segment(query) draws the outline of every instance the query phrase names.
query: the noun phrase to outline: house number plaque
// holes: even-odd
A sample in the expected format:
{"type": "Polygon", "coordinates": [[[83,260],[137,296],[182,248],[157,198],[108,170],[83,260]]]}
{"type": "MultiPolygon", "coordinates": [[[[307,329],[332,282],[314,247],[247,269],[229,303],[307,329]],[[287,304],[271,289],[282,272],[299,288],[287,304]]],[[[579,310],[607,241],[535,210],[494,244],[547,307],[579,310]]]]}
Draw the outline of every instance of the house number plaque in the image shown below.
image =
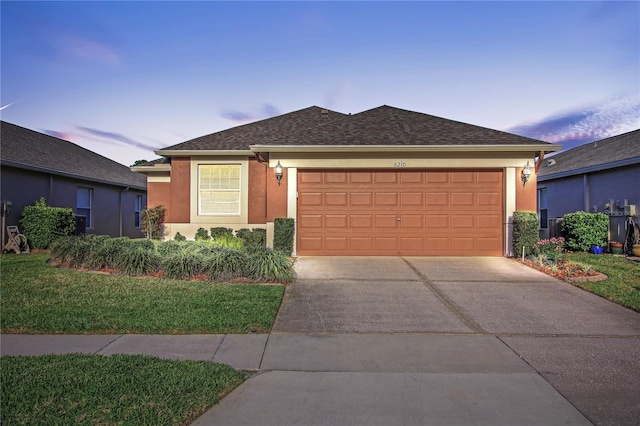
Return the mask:
{"type": "Polygon", "coordinates": [[[405,168],[407,166],[406,162],[394,162],[393,165],[394,168],[405,168]]]}

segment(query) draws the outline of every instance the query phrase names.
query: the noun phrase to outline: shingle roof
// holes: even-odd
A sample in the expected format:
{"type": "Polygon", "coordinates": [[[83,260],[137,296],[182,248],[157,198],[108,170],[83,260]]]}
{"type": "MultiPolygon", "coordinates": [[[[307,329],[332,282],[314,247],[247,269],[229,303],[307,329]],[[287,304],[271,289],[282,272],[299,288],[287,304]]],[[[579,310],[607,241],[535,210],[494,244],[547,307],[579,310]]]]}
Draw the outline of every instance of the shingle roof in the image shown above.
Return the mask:
{"type": "Polygon", "coordinates": [[[578,173],[582,170],[590,168],[598,168],[602,169],[616,167],[631,162],[635,159],[640,163],[640,129],[583,145],[557,154],[544,160],[537,174],[538,178],[551,177],[558,175],[567,175],[574,171],[578,173]]]}
{"type": "Polygon", "coordinates": [[[146,189],[146,176],[133,172],[127,167],[73,143],[2,121],[0,137],[1,142],[0,153],[0,159],[3,164],[23,168],[47,171],[51,173],[74,177],[81,179],[112,184],[119,186],[127,186],[139,189],[146,189]]]}
{"type": "Polygon", "coordinates": [[[535,145],[547,144],[542,141],[430,115],[401,109],[384,105],[380,107],[338,119],[326,124],[302,131],[282,133],[271,143],[277,145],[328,145],[337,146],[360,145],[423,145],[427,146],[444,145],[535,145]]]}
{"type": "Polygon", "coordinates": [[[162,149],[161,151],[184,150],[249,150],[249,145],[267,143],[276,139],[281,135],[309,128],[333,121],[337,118],[345,116],[341,113],[314,106],[308,108],[255,122],[235,127],[200,137],[162,149]]]}

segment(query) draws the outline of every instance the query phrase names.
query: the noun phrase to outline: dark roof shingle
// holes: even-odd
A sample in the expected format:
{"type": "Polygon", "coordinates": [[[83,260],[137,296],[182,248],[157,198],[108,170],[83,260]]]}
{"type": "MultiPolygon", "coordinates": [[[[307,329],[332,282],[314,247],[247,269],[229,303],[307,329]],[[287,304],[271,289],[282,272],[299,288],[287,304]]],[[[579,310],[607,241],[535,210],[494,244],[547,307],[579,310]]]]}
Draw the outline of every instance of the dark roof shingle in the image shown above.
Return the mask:
{"type": "Polygon", "coordinates": [[[0,137],[1,141],[0,152],[0,158],[4,164],[46,171],[56,174],[76,177],[82,179],[113,184],[119,186],[127,186],[139,189],[146,189],[146,176],[133,172],[127,167],[73,143],[9,123],[2,121],[0,137]]]}
{"type": "Polygon", "coordinates": [[[614,166],[617,163],[636,158],[640,161],[640,129],[601,140],[585,144],[563,152],[556,154],[549,158],[544,159],[542,164],[537,174],[539,178],[559,174],[565,174],[575,170],[577,171],[587,168],[610,165],[614,166]]]}

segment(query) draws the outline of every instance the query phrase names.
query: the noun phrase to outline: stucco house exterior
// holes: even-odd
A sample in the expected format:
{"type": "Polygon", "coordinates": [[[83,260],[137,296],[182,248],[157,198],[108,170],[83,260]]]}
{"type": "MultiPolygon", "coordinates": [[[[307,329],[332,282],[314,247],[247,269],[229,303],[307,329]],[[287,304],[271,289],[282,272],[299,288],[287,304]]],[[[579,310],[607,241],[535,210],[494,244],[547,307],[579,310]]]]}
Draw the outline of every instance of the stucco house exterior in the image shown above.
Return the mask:
{"type": "Polygon", "coordinates": [[[2,121],[0,137],[1,191],[0,195],[3,206],[8,206],[10,211],[4,217],[6,226],[19,224],[23,208],[44,197],[50,206],[72,208],[76,214],[79,230],[89,234],[109,235],[114,237],[127,236],[134,238],[143,237],[140,225],[140,211],[146,207],[147,199],[146,178],[140,174],[134,173],[128,167],[67,141],[2,121]]]}
{"type": "Polygon", "coordinates": [[[267,228],[267,243],[273,240],[273,219],[280,217],[294,218],[296,223],[294,252],[298,255],[480,255],[501,256],[509,253],[512,213],[516,210],[536,210],[536,192],[534,158],[542,152],[556,151],[559,146],[537,140],[407,110],[384,106],[351,115],[312,106],[301,110],[207,135],[156,151],[163,159],[131,169],[147,176],[150,207],[162,205],[166,208],[166,238],[172,238],[178,232],[192,240],[199,227],[267,228]],[[527,184],[523,185],[522,172],[527,163],[533,174],[527,184]]]}
{"type": "MultiPolygon", "coordinates": [[[[558,232],[554,223],[565,214],[578,211],[595,212],[604,212],[610,216],[610,241],[624,241],[626,219],[632,216],[639,224],[637,215],[629,215],[625,213],[625,206],[633,205],[640,206],[640,129],[590,143],[559,153],[543,160],[537,172],[540,226],[542,237],[553,236],[558,232]]],[[[627,207],[627,213],[631,212],[627,207]]]]}

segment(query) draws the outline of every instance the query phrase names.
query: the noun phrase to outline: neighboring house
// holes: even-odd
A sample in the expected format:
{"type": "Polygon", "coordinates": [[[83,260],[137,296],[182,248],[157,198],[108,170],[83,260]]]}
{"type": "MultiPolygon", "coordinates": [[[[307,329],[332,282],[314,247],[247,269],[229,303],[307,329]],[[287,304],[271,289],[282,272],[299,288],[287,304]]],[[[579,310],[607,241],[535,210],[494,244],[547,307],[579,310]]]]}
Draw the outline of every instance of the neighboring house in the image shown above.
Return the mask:
{"type": "Polygon", "coordinates": [[[133,172],[127,167],[81,147],[73,143],[2,121],[0,134],[1,196],[3,205],[10,204],[10,212],[6,216],[6,225],[19,225],[23,208],[44,197],[49,206],[72,208],[76,214],[78,231],[93,234],[138,238],[143,237],[140,225],[140,212],[146,205],[146,178],[133,172]]]}
{"type": "Polygon", "coordinates": [[[538,191],[541,237],[553,236],[559,233],[556,226],[557,219],[568,213],[579,211],[607,213],[611,217],[610,226],[610,241],[624,241],[625,233],[625,205],[640,205],[640,129],[627,133],[590,143],[556,154],[549,158],[543,159],[538,171],[538,191]]]}
{"type": "Polygon", "coordinates": [[[166,209],[166,237],[173,238],[178,231],[191,240],[199,227],[266,228],[268,245],[273,241],[273,219],[281,217],[294,218],[296,223],[295,252],[299,255],[503,255],[510,251],[511,220],[514,210],[536,210],[536,192],[535,175],[526,186],[522,184],[521,172],[542,151],[555,151],[561,147],[541,141],[415,112],[384,106],[352,115],[347,115],[314,106],[305,109],[207,135],[156,151],[163,159],[152,164],[131,168],[148,176],[149,206],[163,205],[166,209]],[[276,177],[281,165],[281,183],[276,177]]]}

